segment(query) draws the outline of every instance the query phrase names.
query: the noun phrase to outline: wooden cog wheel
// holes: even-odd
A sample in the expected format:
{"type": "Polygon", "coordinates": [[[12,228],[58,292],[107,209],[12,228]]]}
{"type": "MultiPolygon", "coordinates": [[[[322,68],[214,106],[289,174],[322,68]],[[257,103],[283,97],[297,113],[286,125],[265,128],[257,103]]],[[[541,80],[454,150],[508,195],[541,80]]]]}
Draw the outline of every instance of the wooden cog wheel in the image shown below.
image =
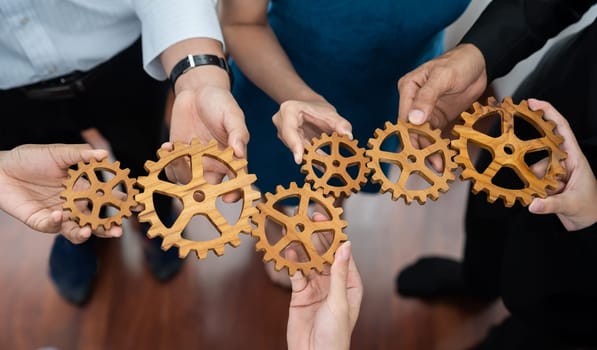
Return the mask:
{"type": "Polygon", "coordinates": [[[370,149],[365,153],[372,159],[366,166],[373,170],[372,182],[381,184],[381,193],[391,191],[393,200],[397,200],[402,196],[407,204],[411,204],[413,200],[417,200],[419,204],[424,204],[429,196],[432,200],[437,200],[440,192],[447,192],[449,188],[448,183],[456,178],[453,171],[458,167],[452,159],[455,152],[449,148],[449,140],[441,138],[440,130],[432,130],[428,122],[420,126],[400,121],[396,125],[386,121],[384,130],[377,129],[373,138],[369,139],[368,145],[370,149]],[[385,175],[380,167],[382,162],[394,164],[400,168],[400,175],[395,183],[385,175]],[[384,142],[389,136],[398,136],[401,148],[398,152],[380,150],[384,142]],[[443,158],[444,170],[440,173],[436,172],[427,161],[428,156],[439,154],[443,158]],[[411,143],[410,134],[416,134],[425,138],[431,142],[429,146],[419,149],[411,143]],[[417,175],[426,182],[420,188],[411,188],[408,183],[412,175],[417,175]]]}
{"type": "Polygon", "coordinates": [[[347,241],[347,237],[342,231],[348,224],[341,218],[342,208],[333,207],[333,197],[326,197],[321,189],[313,191],[307,183],[300,189],[293,181],[287,189],[277,185],[276,194],[266,193],[264,202],[257,204],[259,214],[252,217],[253,222],[256,226],[251,233],[257,239],[256,250],[265,252],[263,262],[275,261],[275,268],[278,272],[286,266],[290,276],[294,275],[300,269],[305,276],[313,269],[322,273],[325,263],[332,264],[335,252],[343,241],[347,241]],[[293,244],[301,244],[309,258],[309,261],[290,261],[283,256],[285,248],[293,244]],[[312,234],[327,232],[333,233],[333,238],[329,247],[323,254],[319,254],[312,240],[312,234]],[[267,239],[265,229],[268,218],[284,228],[284,234],[281,239],[272,245],[267,239]],[[298,198],[299,202],[296,215],[290,216],[275,208],[276,204],[290,198],[298,198]],[[321,204],[330,220],[314,222],[309,216],[309,202],[321,204]]]}
{"type": "Polygon", "coordinates": [[[368,159],[365,155],[365,149],[359,148],[356,140],[351,140],[346,136],[340,136],[335,132],[330,136],[324,133],[318,138],[313,138],[311,145],[306,146],[303,158],[304,164],[300,171],[306,174],[305,180],[312,183],[314,189],[322,188],[325,195],[330,194],[336,198],[342,197],[348,197],[352,192],[356,193],[367,181],[367,176],[370,171],[366,166],[368,159]],[[353,167],[358,167],[358,173],[351,175],[348,170],[353,167]],[[321,154],[322,148],[327,146],[329,147],[329,154],[321,154]],[[322,175],[320,176],[316,173],[314,167],[322,168],[322,175]],[[339,184],[329,182],[335,178],[339,184]],[[345,155],[342,153],[342,149],[346,150],[345,155]]]}
{"type": "Polygon", "coordinates": [[[144,204],[145,208],[139,215],[139,221],[144,222],[149,222],[151,226],[147,233],[150,238],[163,237],[162,249],[166,250],[173,246],[178,246],[180,258],[186,257],[192,249],[199,259],[205,258],[209,250],[213,250],[218,256],[224,255],[225,243],[237,248],[240,243],[239,234],[242,232],[249,233],[251,229],[249,217],[257,213],[256,208],[252,206],[254,201],[260,198],[260,193],[252,188],[251,184],[256,181],[256,176],[245,172],[246,160],[234,159],[232,148],[228,147],[224,150],[219,150],[217,142],[213,140],[207,145],[203,145],[195,138],[190,145],[179,142],[175,142],[171,151],[160,149],[157,153],[160,159],[156,162],[146,161],[145,168],[149,174],[138,178],[138,183],[145,190],[136,196],[138,202],[144,204]],[[196,241],[188,239],[182,237],[182,232],[194,215],[204,215],[219,232],[221,236],[214,239],[205,241],[196,241]],[[179,199],[182,204],[182,211],[172,226],[168,227],[162,222],[155,211],[153,200],[154,193],[170,196],[179,199]],[[186,184],[177,184],[162,180],[158,177],[162,170],[171,162],[182,157],[189,157],[192,174],[192,179],[186,184]],[[216,199],[225,194],[240,190],[242,194],[242,209],[238,219],[235,224],[229,224],[216,207],[216,199]],[[203,157],[211,158],[226,165],[235,177],[218,184],[211,184],[206,181],[203,172],[203,157]]]}
{"type": "Polygon", "coordinates": [[[523,100],[519,105],[514,104],[509,96],[500,104],[493,98],[489,98],[487,107],[478,103],[473,104],[473,113],[464,112],[460,115],[464,121],[464,125],[455,125],[454,134],[460,137],[452,142],[452,147],[458,151],[455,161],[462,165],[464,169],[460,176],[464,180],[473,180],[472,190],[475,194],[481,191],[486,191],[488,202],[494,203],[498,198],[503,198],[506,207],[512,207],[517,199],[525,206],[529,205],[532,200],[533,196],[543,197],[547,195],[546,189],[553,189],[558,185],[557,178],[565,174],[565,170],[560,162],[566,158],[566,153],[560,150],[559,146],[563,141],[562,137],[554,133],[556,124],[543,118],[543,111],[533,111],[529,109],[527,101],[523,100]],[[477,171],[470,158],[468,151],[469,141],[490,152],[493,159],[487,168],[481,174],[477,171]],[[547,151],[549,155],[549,165],[545,174],[542,178],[536,176],[525,161],[525,156],[531,152],[547,151]],[[473,129],[475,122],[482,118],[496,113],[501,119],[501,135],[493,137],[473,129]],[[525,186],[521,189],[513,189],[497,186],[492,181],[494,177],[504,166],[512,169],[525,186]],[[522,118],[533,126],[541,136],[530,140],[522,140],[515,135],[515,117],[522,118]]]}
{"type": "Polygon", "coordinates": [[[128,177],[129,169],[120,170],[120,163],[117,161],[111,164],[107,158],[99,161],[92,159],[89,163],[79,162],[76,169],[68,169],[69,176],[63,183],[65,189],[59,196],[65,200],[63,209],[71,212],[71,218],[81,226],[90,225],[92,230],[96,230],[101,226],[107,230],[113,225],[121,225],[123,217],[131,216],[131,208],[138,205],[133,196],[139,192],[134,188],[135,180],[128,177]],[[89,187],[79,190],[75,188],[79,179],[83,179],[89,181],[89,187]],[[101,213],[101,209],[110,207],[118,210],[113,216],[101,217],[107,213],[101,213]],[[111,179],[104,181],[100,180],[97,175],[100,170],[113,175],[111,179]],[[82,211],[78,201],[88,201],[91,207],[82,211]],[[119,190],[125,192],[127,198],[123,199],[114,195],[114,190],[119,190]],[[117,189],[120,184],[123,188],[117,189]]]}

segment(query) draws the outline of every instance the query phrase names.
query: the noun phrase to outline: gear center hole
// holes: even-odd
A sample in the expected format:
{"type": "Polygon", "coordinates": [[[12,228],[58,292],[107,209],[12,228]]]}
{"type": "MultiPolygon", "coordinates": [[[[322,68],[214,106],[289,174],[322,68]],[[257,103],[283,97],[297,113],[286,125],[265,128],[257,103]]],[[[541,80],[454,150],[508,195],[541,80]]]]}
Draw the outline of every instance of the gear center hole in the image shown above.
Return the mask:
{"type": "Polygon", "coordinates": [[[300,223],[299,223],[295,225],[295,231],[299,233],[302,233],[305,229],[305,228],[304,224],[300,223]]]}
{"type": "Polygon", "coordinates": [[[508,144],[507,143],[504,147],[504,152],[509,155],[512,155],[514,152],[514,147],[512,145],[508,144]]]}
{"type": "Polygon", "coordinates": [[[96,195],[99,197],[102,197],[105,193],[103,190],[99,189],[96,191],[96,195]]]}
{"type": "Polygon", "coordinates": [[[340,165],[340,161],[338,160],[333,160],[332,164],[333,164],[334,167],[339,167],[340,165]]]}
{"type": "Polygon", "coordinates": [[[195,201],[200,203],[200,202],[204,201],[205,197],[205,193],[203,191],[199,190],[197,190],[196,192],[195,190],[193,197],[195,201]]]}
{"type": "Polygon", "coordinates": [[[407,158],[410,163],[415,163],[417,159],[416,156],[412,155],[408,155],[407,158]]]}

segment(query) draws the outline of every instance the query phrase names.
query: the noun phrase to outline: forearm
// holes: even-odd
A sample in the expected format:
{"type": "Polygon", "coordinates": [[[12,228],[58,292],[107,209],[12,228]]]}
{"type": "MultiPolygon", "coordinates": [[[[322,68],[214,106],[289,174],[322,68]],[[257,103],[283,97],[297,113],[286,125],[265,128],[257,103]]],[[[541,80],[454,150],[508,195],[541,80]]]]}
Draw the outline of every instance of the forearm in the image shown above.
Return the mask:
{"type": "Polygon", "coordinates": [[[508,73],[518,62],[524,59],[539,49],[552,37],[571,24],[577,22],[580,18],[596,1],[588,0],[494,0],[487,7],[464,37],[461,42],[473,44],[482,51],[486,61],[487,76],[489,82],[508,73]]]}
{"type": "Polygon", "coordinates": [[[323,100],[323,98],[308,86],[297,73],[273,32],[267,23],[227,23],[223,21],[222,27],[229,51],[239,67],[250,80],[278,103],[290,100],[323,100]]]}
{"type": "MultiPolygon", "coordinates": [[[[174,4],[168,1],[154,0],[133,0],[132,5],[142,26],[143,60],[146,71],[153,77],[160,80],[166,79],[170,71],[161,64],[161,55],[169,48],[189,39],[211,40],[221,43],[223,39],[218,20],[216,9],[212,0],[179,0],[174,4]]],[[[208,52],[187,52],[183,57],[189,54],[199,54],[208,52]]]]}
{"type": "MultiPolygon", "coordinates": [[[[207,38],[194,38],[181,41],[167,48],[160,56],[161,63],[165,72],[170,73],[175,65],[182,59],[190,55],[208,54],[220,57],[224,57],[222,45],[219,41],[207,38]]],[[[220,67],[209,65],[205,65],[188,70],[177,79],[175,89],[176,93],[189,89],[198,89],[205,85],[216,86],[229,90],[230,84],[228,73],[220,67]]]]}

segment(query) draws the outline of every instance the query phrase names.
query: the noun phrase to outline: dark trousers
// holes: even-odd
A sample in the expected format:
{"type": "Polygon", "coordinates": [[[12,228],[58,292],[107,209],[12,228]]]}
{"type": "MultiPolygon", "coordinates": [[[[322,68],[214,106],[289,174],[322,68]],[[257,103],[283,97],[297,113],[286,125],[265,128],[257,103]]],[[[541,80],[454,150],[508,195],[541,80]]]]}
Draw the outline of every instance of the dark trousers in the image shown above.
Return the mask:
{"type": "MultiPolygon", "coordinates": [[[[597,345],[597,231],[594,225],[584,230],[567,232],[555,215],[534,215],[518,204],[512,208],[505,208],[499,199],[495,204],[487,203],[485,194],[474,195],[470,193],[468,200],[466,219],[466,235],[463,270],[466,284],[478,295],[501,297],[514,318],[529,328],[529,334],[540,335],[551,348],[597,345]]],[[[593,23],[586,29],[559,42],[550,50],[531,75],[523,82],[514,95],[514,102],[533,97],[545,100],[553,104],[568,120],[595,173],[597,167],[597,24],[593,23]]],[[[502,186],[517,182],[510,173],[497,180],[502,186]]],[[[491,162],[491,155],[484,152],[478,162],[481,167],[491,162]]],[[[522,128],[522,137],[530,131],[522,128]]]]}
{"type": "MultiPolygon", "coordinates": [[[[22,89],[0,90],[0,119],[2,123],[0,130],[0,149],[9,149],[21,144],[32,143],[40,144],[51,143],[82,143],[81,131],[94,126],[110,142],[114,155],[121,163],[121,167],[129,168],[131,178],[146,174],[143,166],[146,160],[156,160],[156,152],[167,135],[164,122],[164,112],[167,87],[163,82],[158,82],[147,75],[142,68],[142,60],[140,39],[108,62],[93,70],[93,77],[86,86],[84,91],[71,98],[55,99],[29,99],[22,89]]],[[[166,198],[159,198],[156,203],[157,212],[169,212],[171,201],[166,198]]]]}

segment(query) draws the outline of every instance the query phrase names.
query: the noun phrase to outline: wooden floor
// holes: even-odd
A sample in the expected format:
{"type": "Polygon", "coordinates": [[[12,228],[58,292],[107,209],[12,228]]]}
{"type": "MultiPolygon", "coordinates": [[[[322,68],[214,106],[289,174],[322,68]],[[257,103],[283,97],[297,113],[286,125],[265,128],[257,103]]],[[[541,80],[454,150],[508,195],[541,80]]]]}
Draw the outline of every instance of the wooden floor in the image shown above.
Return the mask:
{"type": "MultiPolygon", "coordinates": [[[[47,262],[53,236],[32,232],[5,214],[0,215],[0,349],[284,349],[289,292],[271,284],[266,276],[260,254],[255,252],[253,238],[244,235],[240,248],[228,247],[224,256],[218,257],[212,254],[202,262],[190,255],[180,274],[168,284],[160,284],[153,279],[144,260],[139,234],[129,227],[123,238],[102,242],[100,254],[100,272],[93,298],[85,307],[79,308],[62,301],[49,280],[47,262]]],[[[349,224],[347,231],[366,288],[360,317],[353,335],[352,349],[400,349],[415,350],[438,349],[464,349],[482,338],[490,325],[499,321],[505,315],[500,303],[482,308],[466,307],[446,302],[424,303],[418,300],[401,298],[395,294],[394,278],[400,269],[426,253],[460,257],[463,238],[462,225],[464,200],[468,189],[465,183],[456,180],[448,193],[424,206],[392,202],[389,195],[353,195],[346,204],[345,218],[349,224]]],[[[204,222],[193,222],[188,230],[203,233],[210,231],[204,222]]]]}

